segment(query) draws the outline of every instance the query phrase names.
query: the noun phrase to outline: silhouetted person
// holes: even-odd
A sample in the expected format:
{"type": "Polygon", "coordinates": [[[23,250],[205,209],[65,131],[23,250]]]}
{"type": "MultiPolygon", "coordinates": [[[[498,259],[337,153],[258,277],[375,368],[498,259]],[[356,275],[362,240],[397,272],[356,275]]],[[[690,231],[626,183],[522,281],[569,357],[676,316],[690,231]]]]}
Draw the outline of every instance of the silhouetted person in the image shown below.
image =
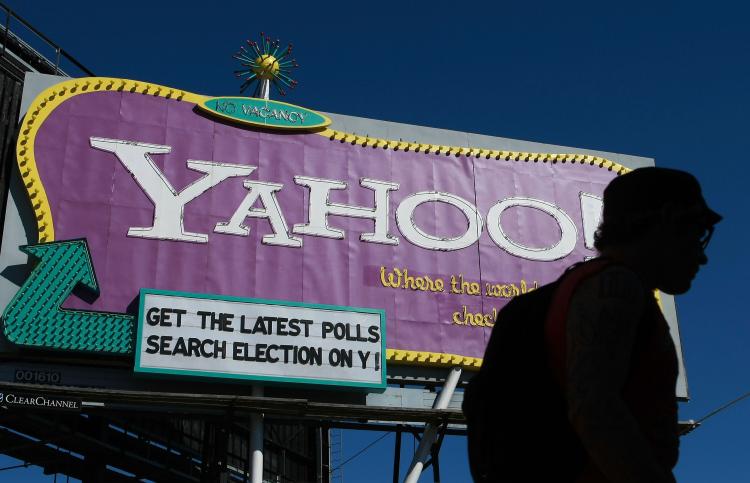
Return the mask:
{"type": "Polygon", "coordinates": [[[469,450],[473,477],[476,481],[610,483],[674,483],[672,471],[678,459],[677,404],[675,390],[679,362],[668,327],[654,296],[654,289],[673,295],[687,292],[701,265],[708,261],[704,252],[720,216],[707,206],[696,178],[686,172],[662,168],[641,168],[616,178],[605,188],[602,221],[594,239],[599,258],[572,266],[558,281],[512,300],[499,314],[477,381],[466,392],[465,412],[469,421],[469,450]]]}

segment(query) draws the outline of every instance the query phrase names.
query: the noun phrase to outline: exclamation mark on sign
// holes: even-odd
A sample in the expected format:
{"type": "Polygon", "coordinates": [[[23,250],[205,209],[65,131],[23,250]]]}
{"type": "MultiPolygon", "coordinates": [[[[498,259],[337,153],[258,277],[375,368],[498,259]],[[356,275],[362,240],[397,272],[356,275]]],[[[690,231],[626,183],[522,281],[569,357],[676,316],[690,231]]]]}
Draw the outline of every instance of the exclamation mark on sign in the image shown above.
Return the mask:
{"type": "Polygon", "coordinates": [[[376,352],[375,355],[375,369],[374,369],[376,372],[379,371],[380,367],[380,356],[379,352],[376,352]]]}
{"type": "MultiPolygon", "coordinates": [[[[581,192],[580,197],[582,220],[584,239],[584,246],[590,250],[594,250],[594,235],[601,221],[603,202],[601,198],[592,194],[581,192]]],[[[584,258],[587,260],[595,257],[591,256],[584,258]]]]}

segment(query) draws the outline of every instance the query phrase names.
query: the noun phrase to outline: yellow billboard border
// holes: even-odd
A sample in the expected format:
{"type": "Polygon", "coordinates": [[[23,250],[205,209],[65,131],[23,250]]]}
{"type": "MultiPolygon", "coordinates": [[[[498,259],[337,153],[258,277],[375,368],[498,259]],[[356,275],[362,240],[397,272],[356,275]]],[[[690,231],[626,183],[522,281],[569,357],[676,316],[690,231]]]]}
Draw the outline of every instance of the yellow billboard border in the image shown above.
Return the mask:
{"type": "MultiPolygon", "coordinates": [[[[106,77],[89,77],[63,81],[44,90],[32,102],[21,124],[16,149],[19,172],[30,200],[37,224],[38,238],[39,243],[51,242],[55,240],[54,226],[48,199],[37,168],[34,153],[34,144],[39,128],[56,107],[69,98],[88,93],[112,91],[137,93],[195,104],[199,104],[211,97],[146,82],[106,77]]],[[[506,151],[389,140],[357,135],[326,128],[313,133],[328,138],[333,141],[377,149],[454,156],[462,156],[518,162],[525,162],[596,166],[622,175],[631,169],[603,157],[581,154],[564,154],[506,151]]],[[[452,367],[457,366],[472,370],[478,370],[483,362],[481,358],[451,354],[393,349],[387,349],[387,360],[391,363],[438,367],[452,367]]]]}

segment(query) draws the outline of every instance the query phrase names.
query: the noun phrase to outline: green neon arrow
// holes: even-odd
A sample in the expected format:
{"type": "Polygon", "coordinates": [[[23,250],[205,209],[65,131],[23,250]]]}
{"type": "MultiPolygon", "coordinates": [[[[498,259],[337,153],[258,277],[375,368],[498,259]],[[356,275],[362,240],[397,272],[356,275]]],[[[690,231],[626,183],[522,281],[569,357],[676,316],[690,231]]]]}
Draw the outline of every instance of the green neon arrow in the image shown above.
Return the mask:
{"type": "Polygon", "coordinates": [[[86,240],[80,239],[22,246],[20,250],[38,259],[38,263],[3,313],[5,335],[11,342],[21,345],[67,350],[127,354],[132,353],[134,317],[130,315],[88,311],[65,310],[60,307],[78,283],[98,293],[98,285],[86,240]]]}

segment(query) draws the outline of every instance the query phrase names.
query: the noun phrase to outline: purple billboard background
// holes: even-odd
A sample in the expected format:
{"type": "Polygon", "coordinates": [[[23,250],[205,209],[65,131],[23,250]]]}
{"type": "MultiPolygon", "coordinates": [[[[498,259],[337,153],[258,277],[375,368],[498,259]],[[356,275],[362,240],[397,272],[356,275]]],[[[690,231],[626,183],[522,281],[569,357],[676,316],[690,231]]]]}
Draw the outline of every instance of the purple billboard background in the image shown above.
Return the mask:
{"type": "MultiPolygon", "coordinates": [[[[170,290],[386,309],[387,348],[482,357],[490,328],[454,323],[454,312],[489,313],[507,303],[508,298],[487,297],[483,284],[547,283],[557,277],[567,266],[595,253],[584,247],[579,192],[600,195],[614,173],[596,166],[511,161],[398,151],[342,143],[316,134],[269,133],[230,125],[197,114],[192,103],[127,92],[98,92],[79,95],[65,101],[44,121],[35,140],[35,160],[50,203],[56,239],[87,238],[102,293],[92,305],[72,296],[64,306],[79,309],[125,312],[142,287],[170,290]],[[213,233],[216,222],[227,222],[247,193],[241,177],[229,178],[185,205],[184,230],[208,234],[208,244],[202,244],[127,237],[128,228],[153,225],[153,205],[114,154],[90,148],[89,137],[100,137],[172,146],[171,154],[151,156],[177,191],[204,175],[188,169],[185,161],[192,159],[258,166],[248,178],[284,184],[276,196],[288,226],[307,221],[308,190],[292,182],[295,174],[345,181],[348,189],[331,192],[330,202],[373,207],[373,192],[359,185],[360,177],[400,183],[399,189],[390,193],[389,233],[400,240],[397,246],[361,242],[358,235],[373,230],[373,221],[330,215],[329,226],[345,230],[345,240],[302,235],[303,248],[262,245],[261,236],[272,232],[267,220],[245,219],[250,231],[249,237],[213,233]],[[497,201],[512,196],[525,196],[553,203],[572,218],[578,231],[576,248],[565,258],[547,263],[515,257],[495,245],[485,227],[479,242],[458,251],[433,251],[413,245],[401,234],[395,220],[396,208],[405,197],[424,190],[455,194],[476,205],[483,218],[497,201]],[[440,293],[383,287],[379,267],[408,269],[410,274],[444,279],[445,289],[440,293]],[[482,282],[481,296],[450,293],[450,278],[461,275],[468,282],[482,282]]],[[[561,234],[552,217],[530,208],[510,208],[502,216],[502,226],[510,238],[525,245],[538,247],[555,245],[561,234]]],[[[414,220],[421,230],[432,235],[458,236],[466,230],[466,219],[456,208],[440,203],[425,203],[415,210],[414,220]]]]}

